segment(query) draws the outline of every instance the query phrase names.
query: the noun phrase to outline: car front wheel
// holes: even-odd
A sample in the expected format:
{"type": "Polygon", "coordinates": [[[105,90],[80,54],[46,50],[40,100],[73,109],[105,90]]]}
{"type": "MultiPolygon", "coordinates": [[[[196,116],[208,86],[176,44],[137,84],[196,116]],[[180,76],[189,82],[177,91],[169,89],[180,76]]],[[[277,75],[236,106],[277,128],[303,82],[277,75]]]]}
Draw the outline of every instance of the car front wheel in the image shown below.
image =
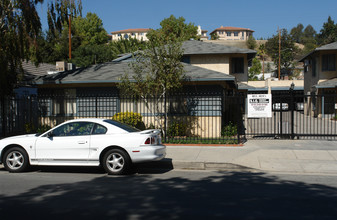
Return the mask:
{"type": "Polygon", "coordinates": [[[115,175],[125,174],[128,170],[131,164],[131,162],[129,156],[124,151],[117,149],[112,149],[108,151],[107,151],[103,158],[103,159],[102,163],[103,167],[108,174],[115,175]]]}
{"type": "Polygon", "coordinates": [[[18,147],[15,147],[10,149],[5,153],[4,158],[4,166],[7,171],[12,172],[21,172],[25,170],[28,166],[29,165],[28,156],[26,152],[22,149],[18,147]]]}

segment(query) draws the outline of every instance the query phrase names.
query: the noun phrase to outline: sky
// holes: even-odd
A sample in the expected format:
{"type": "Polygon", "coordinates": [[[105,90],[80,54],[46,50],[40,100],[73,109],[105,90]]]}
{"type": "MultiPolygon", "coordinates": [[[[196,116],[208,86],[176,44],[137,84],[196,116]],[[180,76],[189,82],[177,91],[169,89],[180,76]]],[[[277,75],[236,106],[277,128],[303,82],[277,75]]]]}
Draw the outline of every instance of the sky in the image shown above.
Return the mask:
{"type": "MultiPolygon", "coordinates": [[[[115,31],[133,28],[150,28],[155,29],[160,28],[160,22],[171,15],[177,17],[184,17],[187,23],[192,23],[195,25],[200,25],[202,29],[208,31],[208,35],[214,30],[222,26],[226,26],[248,28],[254,31],[253,36],[257,39],[263,38],[266,39],[277,34],[278,27],[287,29],[289,31],[300,23],[305,27],[310,24],[319,33],[323,25],[327,20],[329,16],[337,23],[337,0],[265,0],[164,0],[82,0],[82,4],[83,8],[82,13],[84,17],[88,12],[96,13],[102,20],[105,30],[109,33],[115,31]]],[[[47,23],[47,4],[54,0],[45,0],[43,4],[37,7],[41,20],[44,31],[48,28],[47,23]]]]}

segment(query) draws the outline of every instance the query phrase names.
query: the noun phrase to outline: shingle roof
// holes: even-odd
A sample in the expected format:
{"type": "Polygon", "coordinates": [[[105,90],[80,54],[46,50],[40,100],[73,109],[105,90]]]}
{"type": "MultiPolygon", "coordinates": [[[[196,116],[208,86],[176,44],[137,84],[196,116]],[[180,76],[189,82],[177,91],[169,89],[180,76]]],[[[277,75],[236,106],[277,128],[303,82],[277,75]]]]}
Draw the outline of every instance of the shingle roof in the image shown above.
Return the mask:
{"type": "Polygon", "coordinates": [[[318,83],[315,87],[318,88],[336,88],[337,86],[337,78],[332,78],[334,79],[330,79],[323,82],[318,83]]]}
{"type": "Polygon", "coordinates": [[[32,63],[29,60],[28,62],[24,61],[23,60],[22,65],[23,69],[25,74],[36,76],[40,76],[47,75],[49,71],[55,71],[55,65],[44,63],[40,63],[37,67],[32,63]]]}
{"type": "MultiPolygon", "coordinates": [[[[69,83],[115,83],[120,82],[120,78],[127,72],[131,77],[133,73],[128,61],[133,58],[131,54],[127,54],[111,62],[95,65],[90,67],[77,69],[73,71],[68,71],[42,77],[37,80],[37,84],[61,83],[59,84],[69,83]]],[[[186,41],[181,45],[185,55],[202,54],[247,54],[251,56],[255,56],[256,51],[248,49],[244,49],[199,41],[186,41]]],[[[235,77],[231,75],[215,71],[184,63],[185,75],[192,81],[235,81],[235,77]]]]}
{"type": "Polygon", "coordinates": [[[337,50],[337,42],[332,42],[334,43],[327,44],[317,48],[309,53],[307,54],[298,61],[300,62],[304,62],[305,59],[311,55],[317,52],[317,51],[332,50],[337,50]]]}
{"type": "MultiPolygon", "coordinates": [[[[73,71],[67,71],[45,76],[38,78],[36,81],[37,84],[66,84],[91,83],[116,83],[120,82],[120,78],[126,73],[128,73],[130,77],[134,74],[132,70],[129,66],[129,62],[110,62],[96,65],[90,67],[77,69],[73,71]]],[[[185,73],[190,81],[235,81],[235,77],[230,75],[219,72],[206,69],[188,64],[184,64],[185,73]]]]}
{"type": "Polygon", "coordinates": [[[253,50],[234,47],[229,46],[225,45],[217,44],[206,42],[199,41],[193,40],[189,40],[191,41],[187,41],[183,42],[182,47],[184,55],[208,54],[256,54],[257,52],[253,50]]]}

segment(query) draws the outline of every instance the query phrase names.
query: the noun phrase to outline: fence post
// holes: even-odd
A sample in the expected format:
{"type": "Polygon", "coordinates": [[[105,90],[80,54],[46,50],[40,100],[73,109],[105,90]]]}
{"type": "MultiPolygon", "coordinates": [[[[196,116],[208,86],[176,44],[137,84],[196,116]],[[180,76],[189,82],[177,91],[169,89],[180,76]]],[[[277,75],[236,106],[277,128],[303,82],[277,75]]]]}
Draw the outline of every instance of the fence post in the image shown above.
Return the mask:
{"type": "Polygon", "coordinates": [[[95,99],[95,116],[97,119],[98,115],[98,98],[96,94],[95,99]]]}
{"type": "Polygon", "coordinates": [[[164,96],[164,115],[165,113],[164,120],[164,140],[166,144],[167,141],[167,105],[166,107],[167,103],[167,95],[165,91],[164,96]]]}
{"type": "Polygon", "coordinates": [[[236,100],[235,102],[237,106],[236,105],[236,109],[238,109],[238,112],[239,114],[236,113],[237,117],[237,134],[238,144],[242,143],[241,142],[240,135],[244,128],[243,127],[244,122],[243,121],[243,115],[241,111],[242,109],[241,103],[242,101],[244,102],[246,101],[245,97],[238,94],[234,95],[237,96],[237,99],[235,99],[232,101],[236,100]]]}
{"type": "Polygon", "coordinates": [[[290,88],[289,90],[291,98],[291,107],[290,105],[291,109],[291,139],[294,139],[295,136],[294,131],[294,107],[295,109],[294,100],[294,84],[292,83],[290,88]]]}
{"type": "Polygon", "coordinates": [[[2,131],[2,136],[5,137],[6,135],[6,117],[5,108],[6,110],[5,105],[5,97],[2,96],[1,99],[1,115],[2,131]]]}

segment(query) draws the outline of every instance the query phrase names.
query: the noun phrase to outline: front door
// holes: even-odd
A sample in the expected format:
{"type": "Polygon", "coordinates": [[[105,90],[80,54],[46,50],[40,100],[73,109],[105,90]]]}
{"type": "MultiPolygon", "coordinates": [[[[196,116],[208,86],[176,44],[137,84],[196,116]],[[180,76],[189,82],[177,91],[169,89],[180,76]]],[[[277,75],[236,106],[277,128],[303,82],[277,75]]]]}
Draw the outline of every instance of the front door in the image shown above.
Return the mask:
{"type": "Polygon", "coordinates": [[[35,146],[36,154],[36,158],[35,160],[39,163],[55,163],[59,164],[80,163],[84,162],[88,160],[91,132],[94,124],[90,122],[71,122],[58,127],[57,127],[48,134],[41,137],[37,139],[35,146]]]}

